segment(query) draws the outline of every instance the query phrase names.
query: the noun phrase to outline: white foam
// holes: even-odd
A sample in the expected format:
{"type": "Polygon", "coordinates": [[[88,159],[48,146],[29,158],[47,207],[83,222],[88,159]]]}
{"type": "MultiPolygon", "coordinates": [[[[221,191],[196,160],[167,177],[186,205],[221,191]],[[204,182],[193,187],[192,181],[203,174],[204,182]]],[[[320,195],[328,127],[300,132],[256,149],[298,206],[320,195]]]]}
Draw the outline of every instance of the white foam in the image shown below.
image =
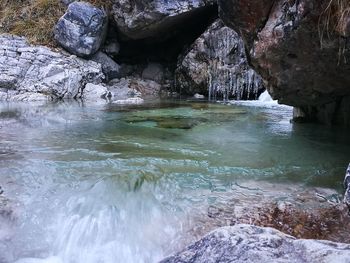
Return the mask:
{"type": "Polygon", "coordinates": [[[273,100],[271,96],[270,95],[267,90],[266,91],[262,93],[259,97],[258,101],[267,102],[273,102],[273,100]]]}

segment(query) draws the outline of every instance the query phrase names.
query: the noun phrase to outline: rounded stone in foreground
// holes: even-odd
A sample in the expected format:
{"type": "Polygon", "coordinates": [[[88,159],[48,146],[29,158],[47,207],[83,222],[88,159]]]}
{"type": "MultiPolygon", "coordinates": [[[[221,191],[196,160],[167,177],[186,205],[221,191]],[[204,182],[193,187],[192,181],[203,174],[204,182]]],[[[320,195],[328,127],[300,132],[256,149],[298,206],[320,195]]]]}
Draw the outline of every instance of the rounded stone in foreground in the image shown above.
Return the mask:
{"type": "Polygon", "coordinates": [[[54,37],[59,44],[69,52],[81,57],[87,57],[92,55],[97,52],[104,40],[107,30],[108,18],[106,13],[104,10],[97,8],[90,4],[85,2],[73,2],[68,8],[66,12],[59,20],[54,29],[54,37]]]}
{"type": "Polygon", "coordinates": [[[285,262],[304,263],[309,262],[328,263],[332,262],[337,263],[344,263],[349,262],[350,256],[350,244],[336,243],[328,241],[297,239],[272,228],[257,227],[252,225],[242,225],[244,224],[231,227],[223,227],[213,231],[181,252],[162,260],[161,263],[197,263],[208,262],[223,263],[234,262],[238,263],[243,262],[264,262],[268,263],[273,262],[283,263],[285,262]]]}

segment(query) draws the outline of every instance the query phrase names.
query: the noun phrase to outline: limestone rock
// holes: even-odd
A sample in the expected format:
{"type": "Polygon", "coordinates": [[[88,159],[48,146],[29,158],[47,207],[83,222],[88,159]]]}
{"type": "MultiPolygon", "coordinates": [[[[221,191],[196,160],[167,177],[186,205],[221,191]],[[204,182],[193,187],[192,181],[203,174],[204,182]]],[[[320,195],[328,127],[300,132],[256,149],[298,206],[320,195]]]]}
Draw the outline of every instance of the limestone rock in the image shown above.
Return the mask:
{"type": "Polygon", "coordinates": [[[223,227],[213,231],[181,252],[162,260],[161,263],[191,263],[214,262],[219,263],[238,262],[276,262],[280,263],[284,262],[303,263],[309,262],[328,263],[345,263],[349,262],[350,254],[350,244],[337,243],[326,241],[299,239],[287,235],[272,228],[264,228],[251,225],[236,225],[231,227],[223,227]]]}
{"type": "Polygon", "coordinates": [[[146,1],[140,0],[114,0],[113,11],[114,19],[120,32],[125,36],[131,39],[159,38],[163,38],[171,32],[180,23],[190,20],[192,16],[204,9],[205,9],[214,5],[216,1],[212,0],[175,0],[171,1],[155,0],[146,1]]]}
{"type": "Polygon", "coordinates": [[[176,73],[176,77],[177,89],[182,93],[187,93],[191,94],[198,93],[209,95],[209,99],[222,98],[226,99],[230,98],[241,99],[256,99],[265,89],[261,78],[249,65],[245,53],[243,42],[235,31],[225,26],[221,20],[217,20],[199,37],[191,47],[188,53],[179,61],[176,73]]]}
{"type": "Polygon", "coordinates": [[[98,101],[102,100],[107,101],[107,99],[110,95],[110,93],[107,88],[107,87],[101,84],[95,84],[87,83],[83,91],[82,98],[82,99],[88,101],[98,101]]]}
{"type": "Polygon", "coordinates": [[[92,60],[100,64],[101,64],[103,73],[104,73],[106,77],[106,81],[112,80],[113,79],[119,77],[120,67],[114,60],[104,53],[100,51],[99,51],[91,57],[91,61],[92,60]]]}
{"type": "Polygon", "coordinates": [[[155,81],[149,80],[144,80],[139,78],[133,77],[129,77],[125,78],[117,79],[111,81],[108,88],[111,93],[111,99],[112,101],[134,97],[141,97],[154,96],[158,95],[161,89],[161,85],[155,81]]]}
{"type": "Polygon", "coordinates": [[[308,0],[293,1],[283,0],[218,0],[220,15],[225,23],[241,34],[247,46],[250,61],[256,70],[266,82],[270,94],[281,103],[297,107],[311,120],[317,120],[325,123],[350,125],[350,105],[344,107],[345,102],[350,100],[345,98],[350,96],[350,66],[348,62],[350,57],[350,48],[348,39],[340,36],[339,32],[332,29],[332,25],[327,26],[327,7],[330,1],[308,0]]]}
{"type": "Polygon", "coordinates": [[[54,29],[54,35],[57,42],[69,52],[78,56],[85,57],[89,56],[97,52],[104,40],[107,29],[108,18],[106,12],[86,2],[73,2],[68,7],[66,12],[59,20],[54,29]]]}
{"type": "Polygon", "coordinates": [[[39,100],[50,100],[75,98],[80,96],[82,90],[87,83],[99,83],[103,80],[104,76],[100,65],[94,62],[55,52],[46,47],[29,45],[25,38],[8,35],[0,35],[0,100],[7,100],[28,101],[39,100]]]}

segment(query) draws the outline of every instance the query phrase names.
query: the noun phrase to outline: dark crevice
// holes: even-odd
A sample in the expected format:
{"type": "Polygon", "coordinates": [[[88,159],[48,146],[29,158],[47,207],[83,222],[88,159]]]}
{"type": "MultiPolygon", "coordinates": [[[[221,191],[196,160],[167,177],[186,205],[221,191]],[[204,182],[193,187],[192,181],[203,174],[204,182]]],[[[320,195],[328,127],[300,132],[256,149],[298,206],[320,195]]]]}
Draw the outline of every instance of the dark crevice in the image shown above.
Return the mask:
{"type": "Polygon", "coordinates": [[[178,22],[175,27],[169,29],[169,34],[165,34],[163,38],[158,37],[156,38],[148,38],[140,40],[119,40],[121,48],[119,54],[114,58],[118,63],[122,63],[134,65],[139,64],[145,64],[149,62],[156,62],[174,67],[176,66],[178,56],[192,44],[218,17],[217,6],[213,6],[204,8],[184,17],[180,20],[178,22]]]}

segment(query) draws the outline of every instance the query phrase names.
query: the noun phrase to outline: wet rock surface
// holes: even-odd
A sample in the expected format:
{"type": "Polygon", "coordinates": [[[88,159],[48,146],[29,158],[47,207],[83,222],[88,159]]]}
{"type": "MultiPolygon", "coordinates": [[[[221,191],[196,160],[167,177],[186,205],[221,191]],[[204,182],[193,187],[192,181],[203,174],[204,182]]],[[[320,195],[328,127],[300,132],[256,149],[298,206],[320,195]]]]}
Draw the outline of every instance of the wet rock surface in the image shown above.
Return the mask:
{"type": "Polygon", "coordinates": [[[107,14],[102,10],[86,2],[74,2],[69,5],[67,10],[63,17],[61,17],[55,27],[54,32],[55,39],[60,45],[71,53],[82,57],[86,57],[92,55],[97,52],[104,40],[107,30],[107,25],[108,21],[107,14]]]}
{"type": "Polygon", "coordinates": [[[223,24],[222,20],[217,20],[198,38],[184,57],[180,59],[175,75],[176,79],[177,90],[184,94],[193,94],[198,93],[207,95],[211,99],[221,98],[226,99],[232,98],[239,99],[256,99],[265,90],[261,77],[248,65],[243,42],[236,32],[223,24]]]}
{"type": "Polygon", "coordinates": [[[121,1],[114,1],[113,10],[114,19],[120,32],[129,39],[135,39],[156,38],[161,39],[172,34],[172,30],[176,28],[180,24],[184,24],[199,12],[206,8],[213,6],[215,2],[211,0],[187,0],[165,1],[159,0],[145,1],[135,0],[137,1],[123,0],[121,1]]]}
{"type": "Polygon", "coordinates": [[[324,123],[350,125],[350,110],[348,100],[350,92],[349,86],[350,82],[349,47],[347,38],[342,38],[337,32],[332,29],[332,25],[327,26],[326,8],[330,1],[291,1],[281,0],[277,1],[267,0],[263,1],[249,0],[228,1],[220,0],[219,4],[221,17],[225,23],[241,34],[246,43],[251,63],[267,83],[270,94],[281,103],[297,107],[302,111],[306,119],[319,121],[324,123]]]}
{"type": "Polygon", "coordinates": [[[59,52],[55,52],[43,46],[33,46],[28,44],[25,38],[8,35],[1,35],[0,40],[1,44],[0,49],[0,100],[17,101],[52,100],[63,99],[67,99],[81,97],[86,83],[100,83],[104,78],[100,64],[82,59],[59,52]]]}
{"type": "Polygon", "coordinates": [[[350,254],[350,245],[346,244],[329,242],[325,241],[297,239],[271,228],[263,228],[250,225],[236,225],[236,226],[220,228],[210,233],[191,245],[181,252],[165,259],[160,262],[165,263],[185,263],[189,262],[193,263],[200,262],[294,262],[322,262],[326,263],[331,262],[349,262],[350,254]]]}
{"type": "Polygon", "coordinates": [[[344,180],[344,190],[345,188],[344,200],[343,200],[344,202],[347,206],[349,210],[349,216],[350,214],[350,163],[347,169],[344,180]]]}

